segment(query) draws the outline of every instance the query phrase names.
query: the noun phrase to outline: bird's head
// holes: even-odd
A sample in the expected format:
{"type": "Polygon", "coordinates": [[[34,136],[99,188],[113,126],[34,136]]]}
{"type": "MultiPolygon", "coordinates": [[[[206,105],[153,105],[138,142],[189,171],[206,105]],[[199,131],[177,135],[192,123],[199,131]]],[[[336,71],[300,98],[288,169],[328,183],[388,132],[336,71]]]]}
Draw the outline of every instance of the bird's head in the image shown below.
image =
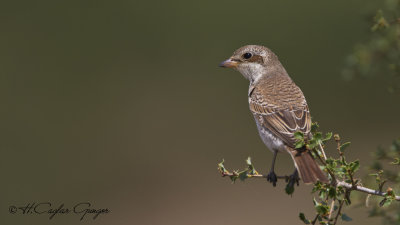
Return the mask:
{"type": "Polygon", "coordinates": [[[265,74],[275,66],[280,63],[276,55],[269,49],[263,46],[255,45],[248,45],[240,48],[236,50],[230,58],[224,61],[219,65],[222,67],[233,68],[237,70],[246,78],[252,82],[256,81],[264,74],[265,74]]]}

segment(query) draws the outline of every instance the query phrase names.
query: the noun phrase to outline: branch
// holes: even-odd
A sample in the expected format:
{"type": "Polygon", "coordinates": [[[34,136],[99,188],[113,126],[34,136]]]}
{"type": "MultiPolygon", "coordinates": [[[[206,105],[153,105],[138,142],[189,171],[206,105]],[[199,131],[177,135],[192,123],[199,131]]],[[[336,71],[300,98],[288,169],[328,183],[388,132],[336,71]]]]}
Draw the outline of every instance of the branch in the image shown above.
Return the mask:
{"type": "MultiPolygon", "coordinates": [[[[369,194],[378,196],[385,197],[387,193],[386,192],[382,192],[378,190],[375,190],[364,187],[358,185],[354,185],[347,183],[343,181],[338,181],[337,186],[341,186],[347,189],[353,190],[366,193],[369,194]]],[[[400,201],[400,196],[395,196],[395,200],[400,201]]]]}
{"type": "MultiPolygon", "coordinates": [[[[337,181],[336,184],[336,186],[341,186],[349,190],[352,190],[361,192],[369,194],[378,196],[385,197],[387,193],[386,192],[382,192],[378,190],[375,190],[358,185],[354,185],[347,183],[343,181],[337,181]]],[[[221,172],[222,177],[229,176],[227,177],[232,177],[237,176],[237,174],[228,172],[221,172]]],[[[249,175],[249,178],[253,177],[256,178],[267,178],[267,175],[259,174],[255,174],[253,175],[249,175]]],[[[278,179],[285,179],[285,180],[289,179],[289,176],[287,175],[283,175],[285,176],[277,176],[278,179]]],[[[400,196],[395,196],[395,200],[398,201],[400,201],[400,196]]]]}
{"type": "MultiPolygon", "coordinates": [[[[229,177],[234,177],[239,175],[237,173],[221,172],[222,177],[228,176],[229,177]]],[[[268,175],[259,174],[256,174],[252,175],[248,175],[249,179],[250,177],[259,178],[265,178],[266,180],[267,176],[268,175]]],[[[283,176],[277,176],[277,179],[289,179],[289,176],[285,175],[283,176]]]]}

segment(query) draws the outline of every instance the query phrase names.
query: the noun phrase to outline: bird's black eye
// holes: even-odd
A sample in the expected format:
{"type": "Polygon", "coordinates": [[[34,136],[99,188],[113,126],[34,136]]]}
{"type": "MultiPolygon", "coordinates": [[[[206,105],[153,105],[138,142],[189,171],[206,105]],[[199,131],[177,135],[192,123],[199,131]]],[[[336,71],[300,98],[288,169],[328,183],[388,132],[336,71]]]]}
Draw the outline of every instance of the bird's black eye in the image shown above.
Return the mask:
{"type": "Polygon", "coordinates": [[[250,53],[244,53],[243,56],[244,59],[250,59],[252,56],[252,54],[250,53]]]}

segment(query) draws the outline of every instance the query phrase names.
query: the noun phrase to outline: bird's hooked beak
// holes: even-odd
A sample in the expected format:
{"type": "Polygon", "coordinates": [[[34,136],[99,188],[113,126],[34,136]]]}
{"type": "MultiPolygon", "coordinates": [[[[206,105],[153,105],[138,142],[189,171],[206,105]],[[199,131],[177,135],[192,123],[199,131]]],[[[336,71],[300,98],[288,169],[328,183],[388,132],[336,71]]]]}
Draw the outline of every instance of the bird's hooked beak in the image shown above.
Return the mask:
{"type": "Polygon", "coordinates": [[[222,67],[229,68],[236,68],[238,65],[239,63],[240,62],[231,58],[230,58],[226,60],[219,64],[221,65],[218,66],[222,67]]]}

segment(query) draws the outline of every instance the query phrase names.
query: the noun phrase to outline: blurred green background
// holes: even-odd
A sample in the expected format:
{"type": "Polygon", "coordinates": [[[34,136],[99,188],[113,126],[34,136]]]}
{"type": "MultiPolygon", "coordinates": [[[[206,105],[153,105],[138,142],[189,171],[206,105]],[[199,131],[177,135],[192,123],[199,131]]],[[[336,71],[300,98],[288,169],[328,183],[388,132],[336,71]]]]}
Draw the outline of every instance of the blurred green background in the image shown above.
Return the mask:
{"type": "MultiPolygon", "coordinates": [[[[361,158],[361,165],[367,165],[372,151],[380,144],[390,143],[398,134],[400,107],[397,97],[385,91],[385,82],[380,79],[343,81],[340,76],[345,56],[351,52],[355,43],[365,40],[369,32],[368,11],[378,6],[380,2],[360,0],[317,1],[313,0],[249,1],[71,1],[1,1],[0,6],[0,40],[1,140],[0,175],[2,182],[0,189],[0,219],[2,224],[138,224],[142,225],[301,224],[298,215],[300,211],[310,214],[313,210],[311,186],[301,185],[291,198],[284,193],[284,183],[280,181],[275,189],[264,180],[239,182],[231,186],[229,179],[220,177],[216,164],[224,157],[228,168],[241,168],[245,166],[244,159],[251,156],[258,169],[264,173],[269,169],[272,155],[259,138],[254,121],[248,109],[247,96],[248,82],[237,72],[217,67],[220,62],[230,56],[235,49],[245,44],[261,44],[269,47],[277,54],[291,76],[306,95],[314,120],[319,121],[322,130],[340,133],[344,140],[352,140],[352,148],[348,154],[351,159],[361,158]],[[90,201],[94,208],[108,208],[112,212],[92,220],[89,216],[80,222],[78,215],[57,215],[50,221],[47,215],[32,215],[10,214],[7,209],[11,205],[22,206],[28,203],[49,201],[57,206],[63,202],[68,208],[79,202],[90,201]]],[[[366,218],[366,209],[362,207],[345,212],[354,218],[352,224],[374,224],[379,220],[366,218]]],[[[278,155],[277,173],[286,174],[293,170],[291,159],[286,155],[278,155]]],[[[336,154],[335,149],[329,148],[327,154],[336,154]]]]}

